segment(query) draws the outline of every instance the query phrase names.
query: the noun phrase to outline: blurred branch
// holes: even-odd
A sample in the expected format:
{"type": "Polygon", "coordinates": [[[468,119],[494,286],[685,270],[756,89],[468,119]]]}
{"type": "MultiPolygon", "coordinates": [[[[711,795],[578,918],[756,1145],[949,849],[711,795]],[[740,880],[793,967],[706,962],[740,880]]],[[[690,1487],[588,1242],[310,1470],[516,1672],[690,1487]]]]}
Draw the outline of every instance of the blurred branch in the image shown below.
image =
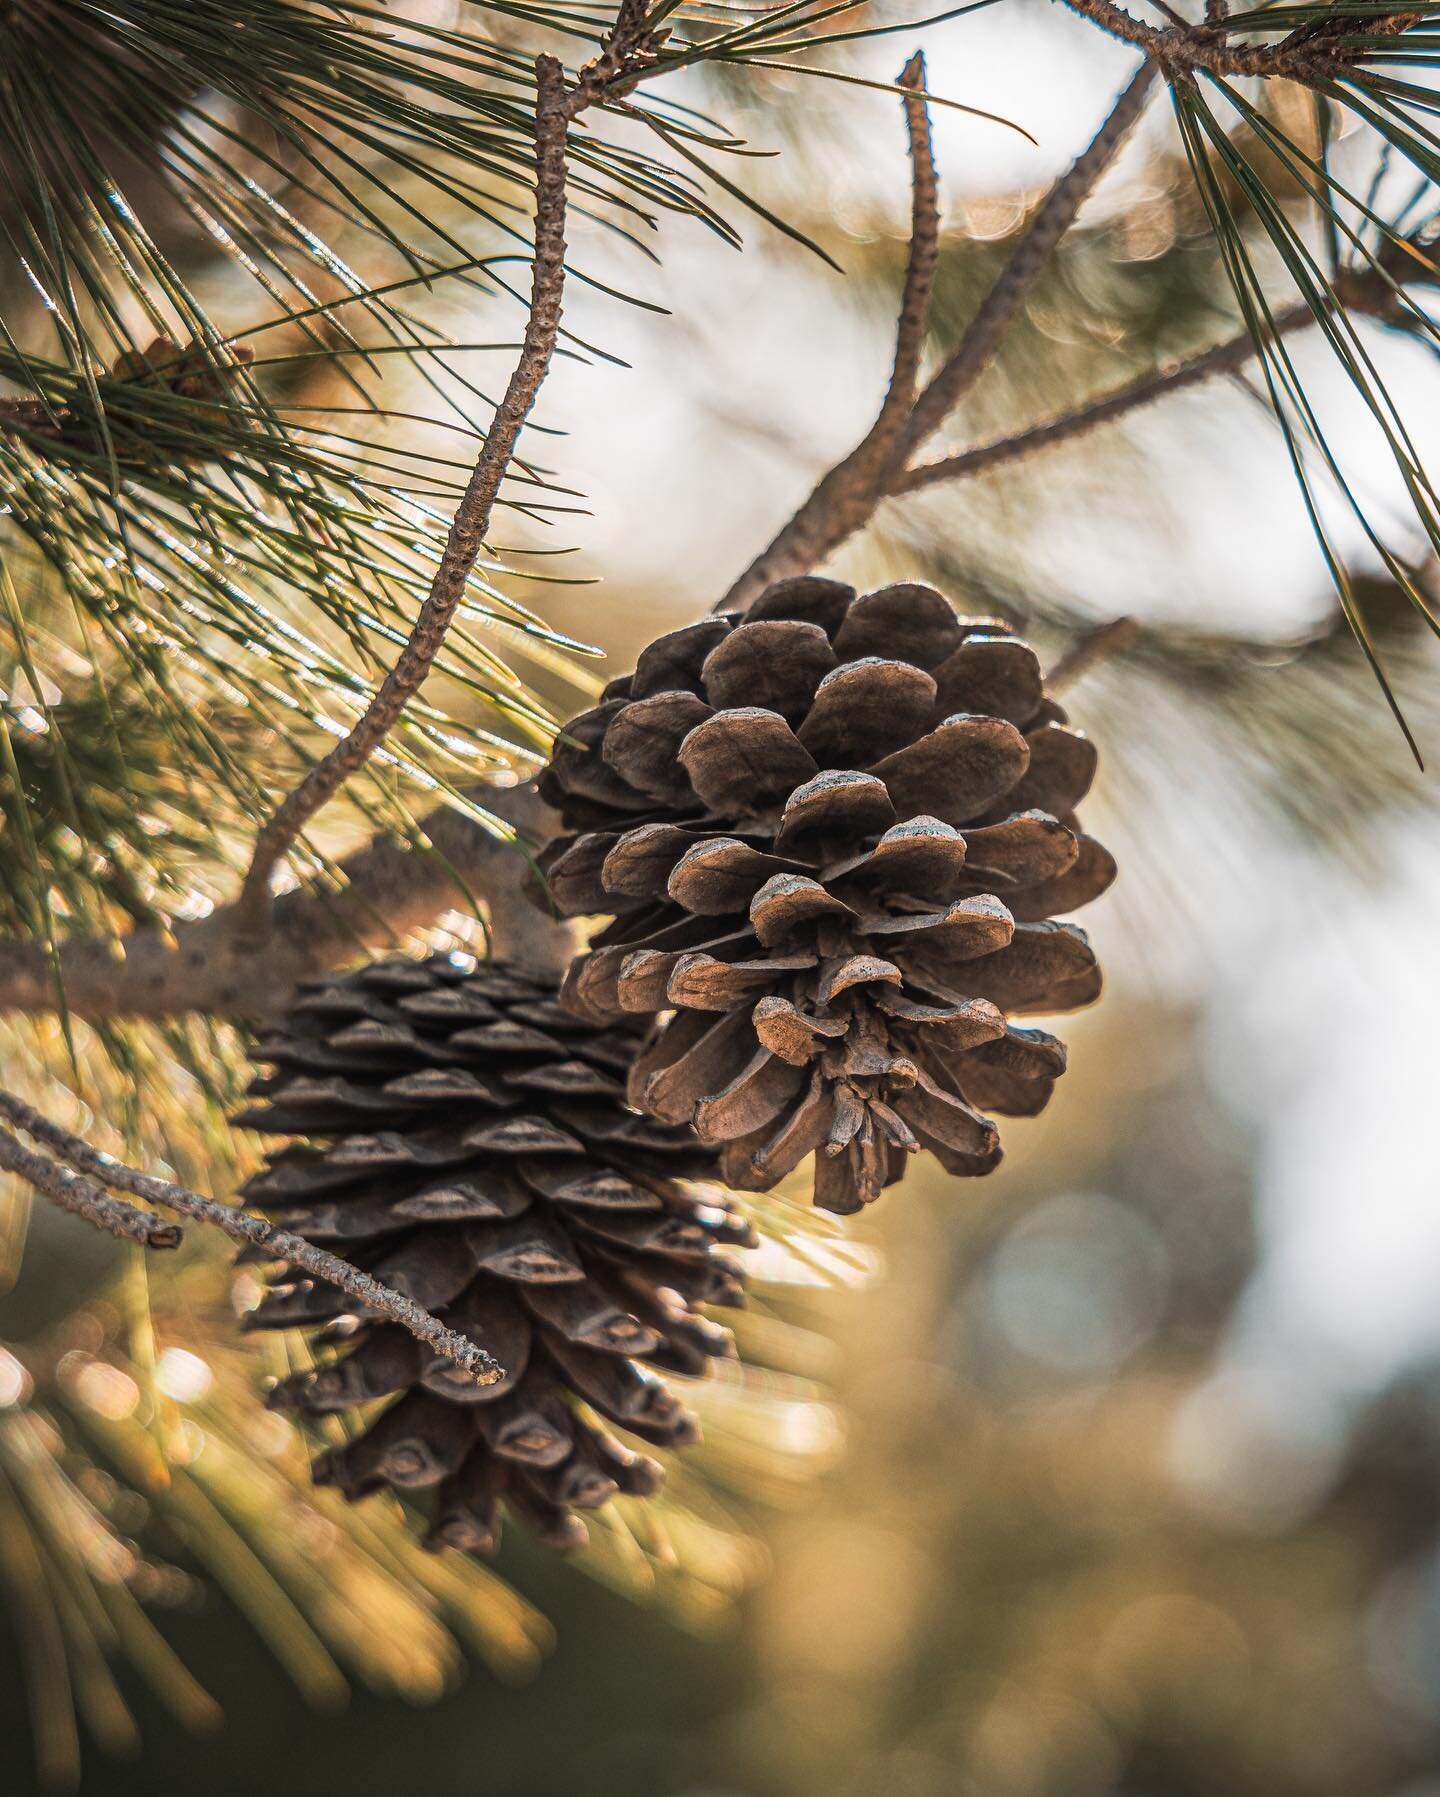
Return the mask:
{"type": "Polygon", "coordinates": [[[298,984],[431,923],[445,908],[486,901],[490,951],[500,959],[538,971],[559,971],[569,955],[568,939],[521,892],[529,867],[526,850],[550,835],[551,816],[532,785],[506,789],[482,789],[475,801],[516,830],[509,841],[449,805],[441,806],[421,821],[423,845],[376,839],[340,865],[345,884],[334,891],[312,886],[282,895],[272,903],[270,929],[261,939],[240,921],[237,905],[169,930],[140,930],[121,938],[90,936],[63,941],[54,952],[42,939],[0,943],[0,1009],[42,1014],[54,1011],[61,986],[70,1013],[92,1020],[120,1017],[164,1018],[195,1012],[237,1020],[262,1021],[286,1008],[298,984]]]}
{"type": "Polygon", "coordinates": [[[912,172],[912,209],[911,240],[897,328],[895,357],[890,384],[879,414],[863,446],[869,459],[889,461],[915,400],[939,252],[940,219],[937,174],[928,108],[922,96],[926,85],[926,68],[923,52],[917,51],[901,72],[898,84],[917,91],[904,101],[912,172]]]}
{"type": "Polygon", "coordinates": [[[1147,103],[1155,71],[1148,61],[1137,71],[1089,145],[1057,181],[1030,218],[1008,260],[957,347],[917,400],[905,438],[907,452],[912,452],[941,425],[990,364],[1003,337],[1083,203],[1113,159],[1147,103]]]}
{"type": "MultiPolygon", "coordinates": [[[[726,593],[716,610],[743,609],[771,582],[813,569],[870,519],[912,451],[935,431],[984,371],[1064,233],[1142,111],[1155,74],[1154,64],[1147,60],[1133,78],[1093,140],[1055,184],[1031,216],[1009,258],[951,356],[912,405],[888,455],[876,457],[872,446],[878,430],[893,430],[889,395],[878,420],[855,450],[823,476],[809,497],[726,593]]],[[[912,241],[912,261],[919,247],[912,241]]]]}
{"type": "Polygon", "coordinates": [[[1136,640],[1142,631],[1138,620],[1128,615],[1123,615],[1080,634],[1046,674],[1046,689],[1052,693],[1059,693],[1073,686],[1091,670],[1136,640]]]}
{"type": "MultiPolygon", "coordinates": [[[[893,495],[914,491],[947,480],[966,477],[1025,457],[1073,439],[1166,396],[1239,369],[1256,353],[1254,339],[1247,330],[1221,343],[1143,375],[1109,393],[1026,430],[982,444],[936,461],[898,470],[888,490],[893,495]]],[[[1275,316],[1276,334],[1285,334],[1315,322],[1314,310],[1302,301],[1275,316]]]]}
{"type": "MultiPolygon", "coordinates": [[[[0,1115],[64,1159],[83,1176],[77,1183],[89,1190],[112,1188],[218,1228],[231,1238],[263,1250],[340,1289],[362,1307],[392,1319],[440,1355],[474,1376],[479,1384],[491,1384],[503,1376],[503,1369],[483,1348],[445,1326],[413,1300],[384,1285],[346,1261],[263,1219],[116,1161],[48,1119],[14,1095],[0,1089],[0,1115]]],[[[36,1163],[30,1169],[0,1159],[51,1196],[53,1162],[42,1156],[30,1156],[15,1143],[18,1155],[36,1163]]],[[[0,1158],[6,1154],[7,1135],[0,1131],[0,1158]]]]}
{"type": "Polygon", "coordinates": [[[148,1213],[108,1194],[96,1181],[73,1172],[48,1157],[26,1148],[8,1131],[0,1130],[0,1168],[14,1175],[62,1208],[121,1240],[127,1240],[152,1249],[173,1249],[181,1243],[183,1233],[179,1226],[148,1213]]]}

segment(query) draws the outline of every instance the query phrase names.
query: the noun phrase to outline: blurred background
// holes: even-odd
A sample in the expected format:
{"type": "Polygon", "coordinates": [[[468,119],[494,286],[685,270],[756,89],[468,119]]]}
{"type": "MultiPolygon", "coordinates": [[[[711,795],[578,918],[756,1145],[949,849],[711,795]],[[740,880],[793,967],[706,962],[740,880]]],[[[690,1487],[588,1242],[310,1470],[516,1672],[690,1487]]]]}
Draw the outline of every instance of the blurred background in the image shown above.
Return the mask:
{"type": "MultiPolygon", "coordinates": [[[[440,1797],[1400,1797],[1440,1797],[1440,1201],[1433,1144],[1440,814],[1340,617],[1277,431],[1244,380],[1226,380],[1022,464],[891,504],[834,568],[856,582],[926,577],[965,610],[1011,617],[1053,662],[1089,626],[1129,613],[1141,628],[1066,698],[1102,751],[1086,824],[1118,857],[1120,883],[1084,917],[1108,977],[1101,1005],[1064,1023],[1071,1068],[1042,1119],[1009,1123],[1003,1168],[970,1184],[922,1167],[836,1243],[766,1244],[760,1273],[776,1278],[749,1324],[767,1369],[716,1390],[678,1570],[557,1562],[512,1531],[490,1584],[449,1583],[443,1562],[416,1573],[395,1529],[359,1546],[304,1488],[304,1453],[286,1422],[219,1404],[266,1369],[230,1327],[231,1273],[221,1264],[127,1271],[68,1219],[36,1214],[1,1309],[0,1553],[13,1630],[0,1630],[0,1726],[7,1793],[45,1790],[26,1742],[64,1762],[64,1723],[33,1701],[56,1650],[18,1598],[37,1577],[12,1514],[48,1467],[100,1530],[71,1606],[119,1579],[160,1623],[168,1708],[127,1662],[115,1669],[136,1737],[90,1686],[82,1793],[384,1791],[411,1779],[440,1797]],[[156,1417],[190,1442],[163,1498],[147,1481],[146,1434],[156,1417]],[[75,1470],[74,1419],[105,1447],[104,1471],[75,1470]],[[156,1320],[147,1358],[125,1321],[135,1303],[156,1320]]],[[[585,509],[551,524],[508,522],[519,547],[574,548],[565,584],[526,593],[552,626],[602,646],[617,671],[650,636],[703,612],[873,415],[886,376],[909,202],[902,130],[891,96],[751,69],[679,84],[777,159],[746,165],[745,181],[836,258],[841,274],[750,217],[743,255],[686,220],[667,226],[658,268],[581,218],[572,232],[576,266],[668,310],[657,316],[575,283],[566,320],[628,366],[579,355],[558,365],[538,414],[585,509]]],[[[1232,301],[1163,100],[1098,193],[952,434],[965,443],[1019,428],[1237,328],[1232,301]]],[[[1094,130],[1132,66],[1127,52],[1047,4],[1007,3],[921,32],[934,90],[1015,118],[1038,140],[936,112],[946,217],[937,334],[954,339],[1029,205],[1094,130]]],[[[1434,648],[1357,527],[1321,492],[1420,746],[1440,755],[1434,648]]],[[[1295,351],[1355,480],[1428,591],[1433,573],[1404,525],[1393,473],[1317,343],[1295,351]]],[[[1431,352],[1366,327],[1423,453],[1440,435],[1431,352]]],[[[475,297],[439,288],[416,309],[457,338],[503,336],[514,308],[475,324],[475,297]]],[[[843,52],[852,71],[891,78],[913,42],[904,34],[843,52]]],[[[226,1151],[198,1136],[170,1154],[223,1184],[226,1151]]],[[[215,268],[215,310],[238,328],[254,293],[215,268]]],[[[372,436],[439,454],[440,432],[389,421],[372,436]]],[[[1302,134],[1309,99],[1282,86],[1265,97],[1302,134]]],[[[423,417],[427,398],[397,373],[386,406],[423,417]]],[[[487,391],[504,377],[500,355],[474,360],[487,391]]],[[[0,1224],[17,1241],[19,1198],[4,1196],[0,1224]]]]}

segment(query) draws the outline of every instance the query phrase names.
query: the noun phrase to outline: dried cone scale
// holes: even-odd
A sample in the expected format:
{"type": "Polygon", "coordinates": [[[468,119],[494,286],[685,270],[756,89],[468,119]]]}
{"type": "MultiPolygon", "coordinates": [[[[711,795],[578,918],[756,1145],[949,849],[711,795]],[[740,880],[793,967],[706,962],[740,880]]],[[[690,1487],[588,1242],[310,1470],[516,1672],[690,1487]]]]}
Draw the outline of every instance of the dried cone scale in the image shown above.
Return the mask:
{"type": "Polygon", "coordinates": [[[502,1381],[483,1387],[393,1323],[348,1312],[349,1300],[321,1282],[272,1284],[251,1319],[258,1328],[311,1328],[343,1349],[331,1364],[281,1382],[271,1401],[315,1415],[389,1399],[360,1437],[317,1462],[316,1477],[355,1498],[380,1488],[436,1488],[428,1541],[483,1554],[494,1550],[503,1505],[552,1546],[577,1546],[587,1535],[577,1511],[600,1506],[616,1491],[645,1496],[659,1485],[660,1466],[610,1436],[606,1422],[645,1443],[671,1447],[695,1440],[696,1422],[658,1373],[702,1374],[732,1343],[697,1307],[741,1303],[740,1275],[719,1248],[754,1241],[748,1226],[710,1189],[684,1183],[713,1172],[715,1157],[688,1132],[638,1115],[624,1103],[624,1080],[638,1041],[633,1027],[594,1029],[562,1011],[541,979],[439,955],[426,961],[390,960],[308,988],[256,1056],[276,1070],[254,1082],[241,1126],[306,1138],[277,1150],[243,1195],[278,1222],[344,1255],[485,1347],[506,1371],[502,1381]]]}
{"type": "Polygon", "coordinates": [[[1072,1010],[1097,997],[1101,978],[1084,932],[1051,919],[1099,895],[1115,873],[1109,853],[1079,830],[1074,813],[1094,777],[1095,751],[1047,695],[1035,653],[999,622],[961,618],[933,588],[904,582],[861,596],[838,582],[806,577],[774,585],[743,615],[718,615],[656,639],[594,709],[570,722],[540,785],[567,830],[543,857],[551,898],[563,915],[614,914],[566,979],[565,1000],[575,1014],[602,1021],[634,1013],[659,1018],[630,1075],[631,1100],[661,1121],[693,1122],[703,1141],[721,1146],[728,1184],[766,1190],[816,1150],[815,1203],[852,1212],[902,1175],[908,1153],[925,1147],[954,1175],[985,1174],[1002,1153],[992,1114],[1031,1115],[1043,1108],[1066,1061],[1062,1043],[1010,1018],[1072,1010]]]}

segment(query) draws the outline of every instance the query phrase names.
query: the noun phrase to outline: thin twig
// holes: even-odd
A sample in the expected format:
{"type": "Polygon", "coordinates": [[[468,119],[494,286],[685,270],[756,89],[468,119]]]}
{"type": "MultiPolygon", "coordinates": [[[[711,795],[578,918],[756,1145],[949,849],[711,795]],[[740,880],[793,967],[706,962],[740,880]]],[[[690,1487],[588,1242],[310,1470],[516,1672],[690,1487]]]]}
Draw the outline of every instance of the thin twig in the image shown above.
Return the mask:
{"type": "Polygon", "coordinates": [[[1002,339],[1100,176],[1109,166],[1147,103],[1155,74],[1154,64],[1146,61],[1135,74],[1089,145],[1052,187],[1031,216],[1006,263],[957,346],[916,403],[904,438],[907,457],[938,429],[992,361],[1002,339]]]}
{"type": "Polygon", "coordinates": [[[0,1166],[64,1209],[114,1237],[151,1249],[175,1249],[184,1237],[180,1226],[111,1196],[94,1180],[73,1172],[48,1157],[27,1148],[8,1131],[0,1130],[0,1166]]]}
{"type": "Polygon", "coordinates": [[[915,402],[888,460],[877,464],[867,458],[869,438],[826,475],[767,547],[735,582],[715,609],[743,609],[773,581],[813,570],[871,517],[900,470],[916,449],[941,423],[983,372],[1065,231],[1143,109],[1156,71],[1149,60],[1140,67],[1092,142],[1051,189],[1031,216],[1009,258],[954,352],[915,402]]]}
{"type": "Polygon", "coordinates": [[[1080,634],[1045,676],[1046,689],[1053,694],[1065,690],[1077,683],[1084,675],[1135,640],[1140,633],[1141,625],[1133,616],[1123,615],[1080,634]]]}
{"type": "MultiPolygon", "coordinates": [[[[1141,376],[1107,394],[1018,433],[993,440],[939,460],[897,471],[888,490],[893,495],[915,491],[942,482],[968,477],[1016,461],[1074,439],[1164,397],[1241,368],[1255,353],[1255,340],[1247,330],[1219,344],[1141,376]]],[[[1308,303],[1300,302],[1275,316],[1276,332],[1284,335],[1314,322],[1315,313],[1308,303]]]]}
{"type": "MultiPolygon", "coordinates": [[[[446,1327],[419,1304],[333,1254],[254,1215],[116,1161],[47,1118],[14,1095],[0,1089],[0,1115],[56,1153],[87,1177],[81,1182],[123,1191],[156,1205],[213,1226],[235,1240],[257,1247],[340,1289],[359,1306],[400,1324],[419,1340],[476,1378],[481,1385],[497,1382],[504,1374],[494,1357],[466,1337],[446,1327]]],[[[55,1164],[36,1156],[47,1167],[55,1164]]]]}
{"type": "Polygon", "coordinates": [[[521,352],[447,536],[446,546],[407,643],[366,710],[346,736],[309,770],[261,829],[239,901],[241,924],[261,936],[268,922],[270,883],[276,864],[307,823],[384,741],[429,673],[466,590],[522,428],[549,369],[558,338],[565,273],[566,141],[570,112],[561,64],[544,54],[536,59],[536,205],[531,299],[521,352]]]}
{"type": "Polygon", "coordinates": [[[340,865],[343,883],[333,890],[314,882],[275,899],[270,930],[263,940],[241,924],[235,906],[218,909],[204,919],[122,937],[83,936],[65,940],[55,952],[44,940],[0,942],[0,1010],[45,1015],[56,1009],[58,968],[69,1013],[92,1021],[118,1017],[166,1018],[192,1013],[260,1023],[285,1011],[298,985],[377,949],[388,949],[450,907],[469,909],[477,898],[487,906],[489,951],[500,961],[558,978],[574,945],[524,895],[530,852],[553,834],[554,818],[531,785],[505,789],[486,788],[471,795],[476,803],[516,830],[516,840],[507,841],[448,804],[422,818],[423,846],[378,838],[340,865]]]}
{"type": "Polygon", "coordinates": [[[910,246],[897,327],[895,356],[890,383],[880,411],[866,441],[871,457],[888,461],[914,404],[939,255],[940,219],[938,179],[928,107],[925,100],[926,68],[923,52],[917,51],[901,72],[898,85],[915,91],[904,101],[912,175],[912,205],[910,246]]]}
{"type": "Polygon", "coordinates": [[[912,172],[912,224],[892,374],[879,414],[858,445],[824,477],[788,525],[737,580],[715,609],[742,609],[772,581],[813,566],[871,515],[900,444],[913,407],[939,253],[940,220],[937,176],[928,109],[924,99],[925,69],[923,54],[917,51],[899,76],[900,84],[915,91],[904,99],[912,172]]]}
{"type": "Polygon", "coordinates": [[[310,770],[261,829],[238,902],[237,920],[243,931],[262,938],[270,922],[269,893],[275,866],[309,821],[383,743],[430,672],[466,590],[522,430],[548,372],[558,340],[565,276],[566,157],[568,125],[590,106],[622,100],[652,68],[668,30],[652,30],[647,23],[648,0],[621,0],[615,26],[567,94],[561,63],[548,54],[536,58],[534,253],[530,302],[520,354],[448,533],[446,546],[407,643],[364,714],[341,741],[310,770]]]}

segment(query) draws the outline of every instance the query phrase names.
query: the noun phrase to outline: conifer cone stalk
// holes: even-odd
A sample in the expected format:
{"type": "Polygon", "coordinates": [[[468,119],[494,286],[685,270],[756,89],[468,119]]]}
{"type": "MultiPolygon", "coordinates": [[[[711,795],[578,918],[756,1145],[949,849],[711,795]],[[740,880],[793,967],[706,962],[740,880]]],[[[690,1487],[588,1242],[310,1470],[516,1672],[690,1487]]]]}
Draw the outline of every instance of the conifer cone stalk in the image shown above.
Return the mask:
{"type": "Polygon", "coordinates": [[[658,1019],[628,1082],[632,1101],[662,1121],[692,1121],[702,1140],[723,1147],[722,1173],[731,1186],[766,1190],[816,1150],[816,1204],[852,1212],[900,1177],[911,1151],[928,1148],[953,1175],[985,1174],[1001,1157],[993,1114],[1033,1115],[1044,1106],[1066,1061],[1062,1043],[1012,1016],[1073,1010],[1098,996],[1100,975],[1084,932],[1051,919],[1096,897],[1114,878],[1114,861],[1074,818],[1094,775],[1095,751],[1046,692],[1037,656],[1000,621],[961,618],[936,590],[904,582],[861,596],[839,583],[808,576],[774,585],[745,613],[714,616],[656,639],[592,710],[568,723],[539,788],[566,828],[542,857],[551,900],[562,915],[614,914],[567,976],[564,999],[576,1015],[603,1021],[634,1014],[658,1019]]]}
{"type": "Polygon", "coordinates": [[[697,1422],[658,1373],[698,1375],[732,1349],[730,1335],[700,1314],[700,1306],[742,1303],[741,1277],[721,1247],[753,1245],[753,1233],[719,1189],[687,1183],[714,1171],[715,1156],[686,1129],[658,1123],[627,1108],[623,1086],[638,1040],[634,1025],[596,1028],[565,1013],[536,976],[440,955],[423,962],[393,959],[305,989],[287,1018],[256,1054],[276,1071],[255,1081],[240,1126],[306,1138],[276,1151],[243,1194],[278,1222],[333,1248],[484,1346],[506,1371],[502,1381],[482,1387],[392,1323],[349,1313],[341,1293],[306,1281],[273,1284],[250,1320],[258,1328],[307,1328],[342,1350],[332,1363],[281,1382],[271,1401],[316,1415],[389,1399],[360,1437],[317,1462],[315,1477],[356,1498],[380,1488],[435,1489],[428,1541],[486,1555],[497,1545],[502,1505],[558,1548],[585,1542],[579,1511],[601,1505],[616,1491],[646,1496],[659,1486],[661,1467],[608,1434],[606,1422],[644,1443],[673,1448],[697,1439],[697,1422]]]}

